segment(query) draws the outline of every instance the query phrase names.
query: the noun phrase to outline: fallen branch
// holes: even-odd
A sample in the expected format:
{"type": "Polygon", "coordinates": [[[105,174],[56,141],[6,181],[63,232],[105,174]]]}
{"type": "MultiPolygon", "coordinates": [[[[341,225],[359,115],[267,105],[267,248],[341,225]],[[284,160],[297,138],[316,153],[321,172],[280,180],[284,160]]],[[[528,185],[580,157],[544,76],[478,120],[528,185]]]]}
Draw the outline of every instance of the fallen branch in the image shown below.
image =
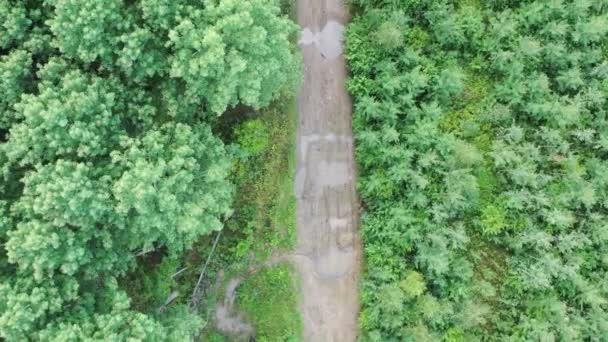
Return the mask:
{"type": "Polygon", "coordinates": [[[175,278],[176,277],[188,269],[188,267],[185,267],[183,268],[172,275],[171,278],[175,278]]]}
{"type": "Polygon", "coordinates": [[[152,247],[151,249],[145,250],[143,249],[139,252],[133,255],[136,257],[142,256],[151,252],[155,251],[156,248],[152,247]]]}
{"type": "Polygon", "coordinates": [[[179,292],[177,291],[172,291],[168,296],[164,304],[158,308],[157,312],[160,313],[164,312],[167,307],[176,299],[178,298],[179,294],[179,292]]]}
{"type": "Polygon", "coordinates": [[[201,283],[212,256],[214,252],[222,232],[220,229],[216,235],[212,248],[209,254],[202,270],[199,276],[198,281],[193,291],[190,305],[192,309],[193,308],[196,308],[198,303],[197,304],[198,299],[197,297],[201,283]]]}

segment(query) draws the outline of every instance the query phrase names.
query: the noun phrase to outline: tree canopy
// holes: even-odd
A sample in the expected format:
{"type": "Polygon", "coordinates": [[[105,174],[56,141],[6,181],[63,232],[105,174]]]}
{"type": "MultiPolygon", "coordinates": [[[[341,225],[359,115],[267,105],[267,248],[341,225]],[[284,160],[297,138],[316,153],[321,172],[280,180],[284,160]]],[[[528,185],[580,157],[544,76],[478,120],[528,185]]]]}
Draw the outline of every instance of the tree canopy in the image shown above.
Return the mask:
{"type": "Polygon", "coordinates": [[[296,26],[280,13],[278,4],[272,0],[112,0],[103,2],[92,0],[0,0],[0,133],[0,339],[73,341],[88,340],[121,341],[128,340],[183,341],[198,329],[199,319],[181,305],[159,314],[133,311],[127,294],[116,280],[132,268],[138,251],[156,248],[178,256],[202,235],[222,229],[222,221],[230,212],[233,188],[228,179],[233,152],[210,129],[216,117],[231,107],[242,105],[258,108],[267,105],[273,98],[296,83],[298,61],[289,40],[296,26]]]}
{"type": "Polygon", "coordinates": [[[605,233],[608,210],[606,145],[608,77],[608,8],[605,1],[499,1],[379,1],[355,0],[355,20],[347,30],[347,57],[352,73],[348,86],[355,99],[354,127],[359,174],[358,188],[366,208],[362,221],[366,264],[361,296],[362,310],[360,321],[365,341],[601,341],[608,336],[607,242],[605,233]]]}

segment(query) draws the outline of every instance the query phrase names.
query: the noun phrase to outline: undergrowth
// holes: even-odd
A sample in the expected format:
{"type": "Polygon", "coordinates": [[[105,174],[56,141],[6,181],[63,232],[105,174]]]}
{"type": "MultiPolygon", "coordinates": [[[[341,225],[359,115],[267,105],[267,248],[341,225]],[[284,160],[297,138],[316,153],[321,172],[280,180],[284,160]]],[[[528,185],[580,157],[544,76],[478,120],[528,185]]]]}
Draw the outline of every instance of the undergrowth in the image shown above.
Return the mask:
{"type": "MultiPolygon", "coordinates": [[[[295,196],[293,188],[296,117],[295,102],[291,99],[276,102],[258,115],[254,115],[236,125],[232,138],[240,148],[240,159],[235,163],[233,175],[237,188],[233,215],[225,224],[225,234],[220,241],[212,266],[211,275],[222,269],[226,272],[224,278],[215,294],[207,294],[208,313],[212,312],[216,302],[221,299],[223,287],[231,277],[245,273],[251,267],[258,267],[271,256],[286,253],[295,247],[296,238],[295,215],[295,196]]],[[[245,280],[237,291],[237,304],[254,328],[258,341],[283,341],[287,337],[298,338],[300,333],[300,317],[297,307],[298,289],[294,284],[296,276],[291,267],[279,265],[265,268],[245,280]],[[276,312],[280,312],[282,319],[275,320],[276,312]],[[251,304],[250,298],[255,298],[256,305],[251,304]],[[281,302],[281,308],[274,307],[281,302]]],[[[202,340],[220,340],[221,334],[211,326],[202,334],[202,340]]]]}

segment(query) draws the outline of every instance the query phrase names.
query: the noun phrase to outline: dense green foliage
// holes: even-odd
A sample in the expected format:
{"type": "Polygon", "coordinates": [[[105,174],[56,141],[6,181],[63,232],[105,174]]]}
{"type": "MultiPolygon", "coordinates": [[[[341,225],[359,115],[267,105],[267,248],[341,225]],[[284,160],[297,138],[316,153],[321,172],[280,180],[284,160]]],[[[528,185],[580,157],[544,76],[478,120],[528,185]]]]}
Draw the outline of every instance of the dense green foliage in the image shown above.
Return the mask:
{"type": "Polygon", "coordinates": [[[352,73],[348,86],[355,99],[354,125],[360,176],[358,187],[366,208],[362,223],[365,246],[365,275],[361,289],[363,341],[605,341],[608,337],[608,158],[608,3],[603,0],[382,1],[353,0],[358,15],[347,31],[347,56],[352,73]]]}
{"type": "MultiPolygon", "coordinates": [[[[274,102],[259,113],[250,113],[244,121],[241,115],[226,114],[221,119],[221,126],[230,128],[225,139],[240,146],[231,178],[236,186],[233,215],[226,221],[224,230],[203,282],[210,284],[217,283],[218,274],[224,273],[224,285],[234,277],[243,277],[244,281],[236,291],[236,308],[254,329],[256,341],[299,341],[301,337],[301,320],[297,304],[299,290],[295,284],[295,270],[284,265],[264,266],[270,257],[287,253],[294,248],[296,239],[296,202],[293,185],[295,170],[295,135],[297,120],[295,99],[289,98],[274,102]]],[[[205,297],[211,316],[217,300],[223,300],[224,286],[210,287],[205,297]]],[[[231,341],[229,337],[209,326],[202,334],[201,341],[231,341]]],[[[205,262],[196,253],[192,253],[194,266],[205,262]]]]}
{"type": "Polygon", "coordinates": [[[160,311],[162,293],[147,282],[172,273],[176,265],[168,261],[184,252],[201,236],[222,228],[222,221],[229,215],[233,191],[229,178],[233,154],[210,129],[217,117],[232,106],[243,105],[259,108],[294,83],[296,62],[289,39],[295,25],[280,14],[278,3],[272,0],[106,0],[0,0],[0,159],[0,339],[11,341],[34,340],[81,341],[166,340],[185,341],[198,329],[201,321],[181,304],[160,311]],[[160,263],[162,270],[145,277],[131,277],[132,286],[152,293],[146,303],[134,303],[138,311],[131,308],[130,299],[118,279],[127,275],[137,263],[136,253],[156,248],[155,255],[168,260],[160,263]]]}
{"type": "MultiPolygon", "coordinates": [[[[294,190],[295,162],[295,135],[297,120],[295,100],[289,103],[278,108],[282,113],[267,112],[259,119],[253,119],[237,127],[236,135],[239,145],[246,148],[247,158],[238,170],[238,190],[241,194],[239,209],[227,223],[227,228],[247,227],[242,231],[247,235],[239,239],[233,252],[238,259],[248,255],[253,264],[264,262],[268,257],[289,252],[296,246],[296,202],[294,190]],[[256,132],[253,139],[252,130],[256,132]]],[[[299,289],[296,284],[298,278],[294,269],[289,265],[277,265],[265,268],[245,280],[238,289],[236,303],[239,310],[244,313],[256,332],[256,341],[301,341],[302,327],[300,314],[298,309],[299,289]]]]}
{"type": "Polygon", "coordinates": [[[270,268],[265,268],[245,281],[239,288],[237,301],[240,309],[246,312],[256,330],[256,341],[265,342],[283,341],[292,342],[300,341],[301,323],[299,315],[292,313],[298,304],[298,297],[293,294],[297,292],[293,275],[294,270],[288,265],[280,265],[270,268]]]}

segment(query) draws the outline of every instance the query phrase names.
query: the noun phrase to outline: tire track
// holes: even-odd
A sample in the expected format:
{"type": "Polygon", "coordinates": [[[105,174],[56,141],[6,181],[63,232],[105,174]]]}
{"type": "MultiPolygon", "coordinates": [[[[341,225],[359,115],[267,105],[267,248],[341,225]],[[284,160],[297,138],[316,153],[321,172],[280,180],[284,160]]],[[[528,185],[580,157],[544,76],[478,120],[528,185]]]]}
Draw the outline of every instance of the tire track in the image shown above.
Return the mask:
{"type": "Polygon", "coordinates": [[[342,35],[348,16],[345,2],[338,0],[317,1],[309,0],[298,0],[298,20],[303,29],[299,44],[301,48],[304,62],[304,81],[298,98],[299,124],[297,135],[297,167],[295,185],[297,210],[298,248],[292,259],[301,278],[302,297],[300,306],[304,327],[303,337],[305,341],[355,341],[357,336],[358,298],[358,281],[360,269],[361,249],[357,228],[358,218],[358,203],[355,188],[356,165],[354,159],[351,120],[351,100],[345,88],[347,74],[342,49],[342,35]]]}

